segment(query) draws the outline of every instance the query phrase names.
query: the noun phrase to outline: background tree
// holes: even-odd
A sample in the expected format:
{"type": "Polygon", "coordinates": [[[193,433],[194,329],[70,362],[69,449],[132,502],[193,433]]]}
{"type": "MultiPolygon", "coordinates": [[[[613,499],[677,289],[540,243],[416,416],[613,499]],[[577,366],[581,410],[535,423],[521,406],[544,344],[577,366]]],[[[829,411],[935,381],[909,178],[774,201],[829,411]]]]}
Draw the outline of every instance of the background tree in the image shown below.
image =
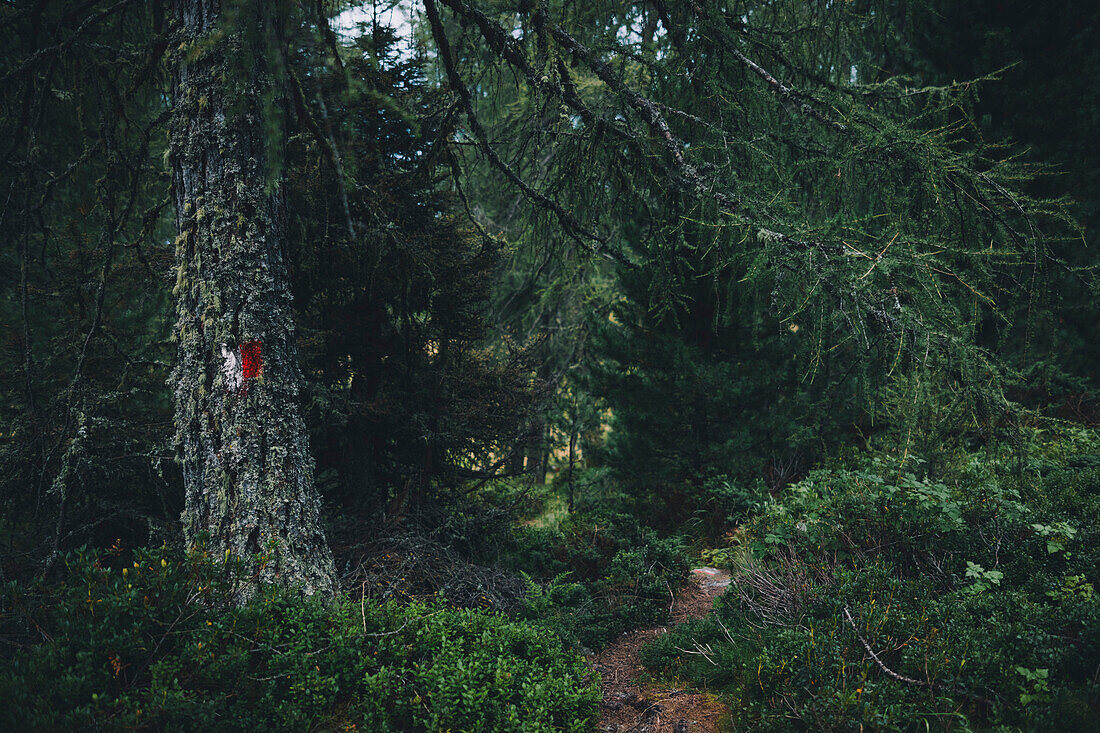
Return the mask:
{"type": "MultiPolygon", "coordinates": [[[[890,390],[909,390],[914,417],[943,398],[967,404],[954,422],[918,420],[954,432],[974,429],[982,441],[1008,423],[994,350],[1035,328],[1036,311],[1015,312],[1015,294],[1039,284],[1034,274],[1049,255],[1047,235],[1073,237],[1063,209],[1011,191],[1028,172],[984,145],[969,113],[974,86],[916,87],[903,78],[861,81],[866,35],[884,10],[831,3],[645,3],[629,6],[540,2],[516,8],[449,0],[424,4],[443,71],[483,156],[470,170],[526,197],[538,212],[528,221],[551,220],[597,261],[610,258],[623,296],[606,336],[604,391],[614,388],[612,445],[645,447],[618,464],[621,477],[634,477],[642,454],[662,456],[652,481],[672,487],[687,477],[683,467],[713,466],[699,458],[721,452],[734,474],[783,474],[802,457],[820,456],[853,424],[858,435],[876,420],[912,442],[914,423],[895,415],[883,422],[882,400],[890,390]],[[498,80],[519,111],[504,115],[474,90],[483,74],[498,80]],[[738,434],[739,413],[774,424],[747,443],[738,434]],[[757,465],[734,468],[720,446],[736,446],[757,465]],[[757,375],[751,363],[762,347],[770,352],[757,375]],[[651,400],[637,390],[652,384],[651,400]]],[[[506,220],[493,210],[483,220],[506,220]]]]}
{"type": "Polygon", "coordinates": [[[0,468],[6,551],[5,570],[17,576],[51,568],[58,552],[86,543],[103,547],[121,537],[131,544],[159,541],[177,521],[181,505],[178,476],[166,438],[171,434],[171,399],[164,386],[173,356],[170,337],[171,293],[163,278],[171,263],[170,179],[163,163],[166,108],[157,89],[167,43],[165,18],[150,4],[130,2],[73,4],[28,2],[5,5],[0,22],[4,51],[0,56],[0,184],[4,192],[0,203],[0,411],[0,468]]]}
{"type": "Polygon", "coordinates": [[[301,105],[291,120],[291,144],[288,150],[291,276],[297,304],[311,406],[309,415],[324,488],[345,514],[374,525],[382,515],[389,524],[412,512],[430,511],[465,482],[509,473],[507,457],[517,436],[526,433],[532,404],[524,343],[492,344],[489,297],[503,266],[499,241],[471,227],[448,188],[452,178],[453,111],[424,78],[421,59],[399,53],[392,29],[369,24],[350,41],[318,53],[318,42],[303,44],[292,62],[301,105]]]}

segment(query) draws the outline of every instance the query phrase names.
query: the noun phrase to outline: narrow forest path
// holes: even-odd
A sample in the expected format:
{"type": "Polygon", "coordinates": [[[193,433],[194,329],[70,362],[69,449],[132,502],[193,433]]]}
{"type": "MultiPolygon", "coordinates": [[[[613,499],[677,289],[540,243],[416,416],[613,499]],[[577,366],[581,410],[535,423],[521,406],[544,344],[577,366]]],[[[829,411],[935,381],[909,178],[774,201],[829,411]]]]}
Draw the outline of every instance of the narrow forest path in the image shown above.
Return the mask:
{"type": "MultiPolygon", "coordinates": [[[[667,632],[669,627],[662,626],[627,632],[590,660],[592,667],[602,675],[603,696],[600,721],[597,730],[601,733],[716,733],[721,723],[729,719],[729,710],[712,695],[689,689],[672,689],[644,682],[645,671],[639,660],[638,651],[647,642],[667,632]]],[[[730,582],[729,572],[714,568],[696,568],[674,601],[671,612],[673,625],[705,616],[711,612],[713,600],[727,588],[730,582]]]]}

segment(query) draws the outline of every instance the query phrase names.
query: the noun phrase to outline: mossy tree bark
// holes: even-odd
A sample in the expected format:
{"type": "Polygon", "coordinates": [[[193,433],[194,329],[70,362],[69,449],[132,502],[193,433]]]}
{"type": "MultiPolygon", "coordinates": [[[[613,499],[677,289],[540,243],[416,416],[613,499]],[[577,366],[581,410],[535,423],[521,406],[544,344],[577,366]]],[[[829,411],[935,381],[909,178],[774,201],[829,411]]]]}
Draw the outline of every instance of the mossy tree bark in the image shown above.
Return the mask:
{"type": "Polygon", "coordinates": [[[283,252],[285,226],[276,173],[284,139],[279,127],[278,48],[270,49],[279,37],[269,4],[261,1],[173,0],[173,10],[182,38],[173,60],[173,113],[170,136],[179,235],[177,241],[177,363],[172,376],[178,444],[185,485],[184,533],[190,545],[206,534],[209,551],[243,560],[251,580],[240,589],[245,597],[257,583],[299,586],[306,594],[335,592],[334,566],[320,520],[320,499],[313,482],[314,465],[298,400],[302,378],[298,367],[288,275],[283,252]]]}

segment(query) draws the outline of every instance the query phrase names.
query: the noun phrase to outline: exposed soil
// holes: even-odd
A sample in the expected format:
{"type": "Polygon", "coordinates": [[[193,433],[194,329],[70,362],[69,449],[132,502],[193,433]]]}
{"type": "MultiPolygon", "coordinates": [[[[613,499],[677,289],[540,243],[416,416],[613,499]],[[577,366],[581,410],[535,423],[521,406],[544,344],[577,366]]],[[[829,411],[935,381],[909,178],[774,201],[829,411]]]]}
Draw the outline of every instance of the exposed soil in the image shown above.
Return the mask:
{"type": "MultiPolygon", "coordinates": [[[[722,721],[728,719],[729,710],[712,695],[688,689],[668,689],[640,682],[645,672],[638,658],[639,647],[669,630],[665,626],[629,632],[621,636],[591,660],[592,667],[602,675],[603,698],[598,729],[601,733],[716,733],[722,721]]],[[[693,571],[690,579],[672,605],[671,614],[673,625],[703,617],[710,612],[714,598],[722,593],[730,583],[728,572],[711,568],[700,568],[693,571]]]]}

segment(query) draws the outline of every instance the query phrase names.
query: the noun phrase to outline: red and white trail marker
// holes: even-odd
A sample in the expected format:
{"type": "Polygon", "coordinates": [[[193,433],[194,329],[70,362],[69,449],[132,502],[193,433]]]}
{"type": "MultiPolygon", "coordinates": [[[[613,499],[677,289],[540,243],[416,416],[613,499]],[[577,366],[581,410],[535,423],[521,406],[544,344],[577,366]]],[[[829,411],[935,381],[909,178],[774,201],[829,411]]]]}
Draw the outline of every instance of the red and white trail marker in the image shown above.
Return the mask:
{"type": "Polygon", "coordinates": [[[263,370],[262,343],[258,340],[253,340],[231,347],[225,343],[220,346],[223,359],[222,369],[227,391],[243,396],[247,394],[251,380],[262,376],[263,370]]]}

